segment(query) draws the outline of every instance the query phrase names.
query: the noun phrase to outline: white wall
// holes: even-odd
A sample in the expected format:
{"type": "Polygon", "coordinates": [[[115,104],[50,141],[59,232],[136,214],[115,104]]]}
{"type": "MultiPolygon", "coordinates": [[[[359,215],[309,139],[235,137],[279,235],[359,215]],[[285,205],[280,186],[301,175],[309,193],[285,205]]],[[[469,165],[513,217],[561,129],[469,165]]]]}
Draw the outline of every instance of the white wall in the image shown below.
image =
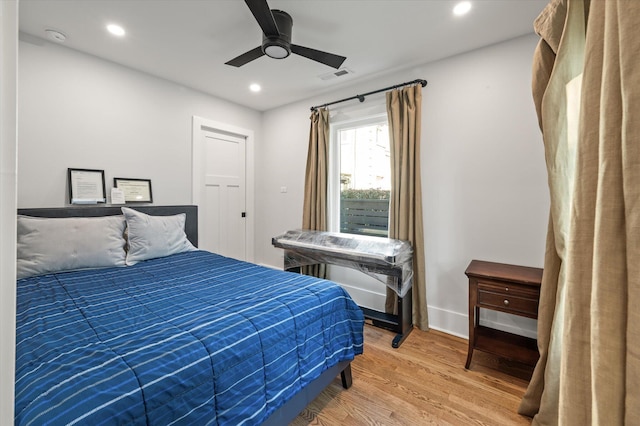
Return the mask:
{"type": "Polygon", "coordinates": [[[114,177],[151,178],[154,204],[187,204],[191,202],[191,151],[192,117],[197,116],[238,127],[253,130],[258,137],[262,120],[260,113],[140,72],[48,42],[38,46],[21,40],[19,60],[20,87],[18,207],[49,207],[64,206],[68,201],[66,181],[68,168],[104,169],[108,195],[114,177]]]}
{"type": "Polygon", "coordinates": [[[16,284],[15,266],[16,256],[16,227],[17,151],[17,97],[18,43],[18,1],[0,1],[0,208],[0,367],[0,423],[11,424],[14,417],[15,338],[15,318],[16,284]]]}
{"type": "MultiPolygon", "coordinates": [[[[307,148],[309,106],[419,78],[425,78],[430,83],[423,90],[422,143],[423,203],[424,211],[427,295],[431,327],[467,337],[468,331],[467,312],[468,282],[463,272],[472,258],[537,267],[542,267],[548,212],[547,183],[542,143],[531,95],[531,61],[537,37],[531,35],[375,79],[348,89],[272,110],[264,113],[262,142],[257,147],[256,158],[262,159],[256,166],[256,210],[261,214],[256,220],[256,261],[281,268],[283,253],[269,244],[271,237],[301,225],[304,174],[307,148]],[[289,191],[280,194],[280,186],[287,186],[289,191]]],[[[483,312],[483,320],[505,329],[535,336],[535,321],[483,312]]]]}

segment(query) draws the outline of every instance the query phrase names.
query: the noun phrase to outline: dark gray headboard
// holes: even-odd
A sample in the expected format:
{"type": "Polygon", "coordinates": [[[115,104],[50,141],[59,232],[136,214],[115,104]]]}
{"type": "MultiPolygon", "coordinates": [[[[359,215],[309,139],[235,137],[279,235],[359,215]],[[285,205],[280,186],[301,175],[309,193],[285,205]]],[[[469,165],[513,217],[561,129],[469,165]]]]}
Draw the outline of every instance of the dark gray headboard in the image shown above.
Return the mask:
{"type": "MultiPolygon", "coordinates": [[[[39,217],[61,218],[68,217],[92,217],[117,215],[122,214],[121,210],[121,206],[93,206],[76,206],[56,208],[34,208],[18,209],[18,214],[39,217]]],[[[138,206],[132,207],[128,205],[125,206],[150,215],[167,216],[182,213],[186,213],[185,232],[188,238],[196,248],[198,245],[198,213],[197,206],[193,205],[163,206],[138,206]]]]}

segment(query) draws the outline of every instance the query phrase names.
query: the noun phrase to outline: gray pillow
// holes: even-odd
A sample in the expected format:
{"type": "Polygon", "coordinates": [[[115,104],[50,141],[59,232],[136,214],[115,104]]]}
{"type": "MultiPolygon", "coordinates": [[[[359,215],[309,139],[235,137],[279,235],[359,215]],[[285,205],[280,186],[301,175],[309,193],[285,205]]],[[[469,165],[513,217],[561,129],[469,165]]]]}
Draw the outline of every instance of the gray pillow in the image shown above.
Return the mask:
{"type": "Polygon", "coordinates": [[[127,224],[128,240],[128,251],[126,257],[126,265],[133,265],[140,261],[167,256],[178,253],[197,250],[189,241],[184,230],[186,218],[186,213],[169,216],[153,216],[125,207],[121,208],[127,224]]]}
{"type": "Polygon", "coordinates": [[[18,215],[17,220],[17,279],[54,272],[117,266],[125,266],[125,240],[123,236],[125,225],[124,216],[87,217],[77,218],[43,218],[18,215]]]}

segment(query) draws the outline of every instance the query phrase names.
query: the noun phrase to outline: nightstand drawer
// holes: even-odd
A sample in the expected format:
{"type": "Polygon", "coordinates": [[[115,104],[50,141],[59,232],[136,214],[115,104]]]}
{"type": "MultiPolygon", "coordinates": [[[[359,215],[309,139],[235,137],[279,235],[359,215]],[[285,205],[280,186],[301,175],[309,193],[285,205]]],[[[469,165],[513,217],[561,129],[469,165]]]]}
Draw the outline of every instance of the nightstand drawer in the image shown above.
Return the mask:
{"type": "Polygon", "coordinates": [[[539,288],[524,285],[515,283],[505,283],[493,281],[482,280],[478,280],[478,290],[501,294],[505,296],[513,296],[534,299],[539,299],[539,288]]]}
{"type": "Polygon", "coordinates": [[[497,293],[479,288],[478,291],[478,306],[533,318],[537,318],[538,304],[538,299],[536,298],[519,297],[512,294],[497,293]]]}

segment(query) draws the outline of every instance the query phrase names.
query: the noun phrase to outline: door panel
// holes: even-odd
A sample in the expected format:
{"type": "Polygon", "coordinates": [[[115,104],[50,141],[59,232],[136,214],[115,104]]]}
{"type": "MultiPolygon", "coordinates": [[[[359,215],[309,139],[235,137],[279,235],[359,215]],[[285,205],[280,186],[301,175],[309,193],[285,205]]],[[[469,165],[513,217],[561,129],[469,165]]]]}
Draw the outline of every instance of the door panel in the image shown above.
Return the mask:
{"type": "Polygon", "coordinates": [[[204,209],[201,213],[203,217],[203,228],[200,234],[201,248],[226,256],[246,260],[246,231],[245,218],[241,216],[245,210],[245,146],[246,142],[244,138],[202,130],[203,152],[203,168],[204,196],[203,203],[204,209]]]}

